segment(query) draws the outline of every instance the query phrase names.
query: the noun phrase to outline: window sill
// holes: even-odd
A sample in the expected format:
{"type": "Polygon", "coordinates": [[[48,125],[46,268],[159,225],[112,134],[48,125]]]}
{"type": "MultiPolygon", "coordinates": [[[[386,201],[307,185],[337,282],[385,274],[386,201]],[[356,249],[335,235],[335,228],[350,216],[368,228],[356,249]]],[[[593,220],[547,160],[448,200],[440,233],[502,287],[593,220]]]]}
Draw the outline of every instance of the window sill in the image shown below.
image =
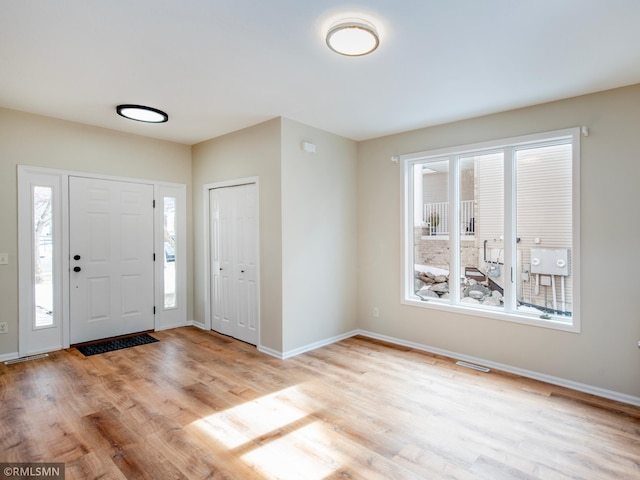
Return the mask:
{"type": "Polygon", "coordinates": [[[562,320],[560,317],[553,317],[548,320],[541,319],[534,316],[515,313],[502,312],[488,308],[469,307],[461,305],[454,305],[436,300],[421,300],[417,297],[410,297],[401,300],[401,304],[413,307],[444,311],[458,314],[509,322],[514,323],[563,331],[573,333],[580,333],[580,327],[575,314],[571,321],[562,320]]]}

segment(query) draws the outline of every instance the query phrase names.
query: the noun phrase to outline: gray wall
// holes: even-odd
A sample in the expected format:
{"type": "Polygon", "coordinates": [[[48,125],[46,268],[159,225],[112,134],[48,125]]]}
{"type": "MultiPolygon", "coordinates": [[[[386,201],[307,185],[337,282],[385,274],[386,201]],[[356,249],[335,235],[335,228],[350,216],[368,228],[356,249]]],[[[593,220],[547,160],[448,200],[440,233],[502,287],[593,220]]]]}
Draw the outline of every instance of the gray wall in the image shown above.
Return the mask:
{"type": "MultiPolygon", "coordinates": [[[[9,253],[9,265],[0,265],[0,321],[8,321],[9,333],[0,336],[0,355],[18,351],[18,280],[17,247],[17,165],[28,165],[142,179],[182,183],[187,185],[187,242],[191,244],[191,203],[190,199],[191,169],[190,147],[186,146],[40,116],[0,108],[0,206],[0,251],[9,253]]],[[[193,311],[193,298],[188,294],[188,314],[190,319],[193,311]]],[[[192,258],[188,256],[188,271],[191,270],[192,258]]],[[[192,285],[188,280],[188,292],[192,292],[192,285]]]]}
{"type": "Polygon", "coordinates": [[[356,259],[357,255],[356,174],[356,142],[283,118],[282,143],[283,293],[283,306],[284,352],[289,351],[349,332],[356,328],[356,259]],[[301,149],[302,140],[316,144],[316,154],[307,153],[301,149]]]}
{"type": "Polygon", "coordinates": [[[358,184],[358,234],[360,238],[358,264],[358,311],[360,328],[381,334],[631,395],[640,396],[640,378],[638,374],[640,327],[636,305],[637,273],[640,269],[640,253],[638,249],[640,226],[635,212],[640,204],[638,182],[640,175],[638,121],[638,106],[640,102],[640,85],[629,87],[469,120],[366,141],[359,144],[358,184]],[[390,156],[577,126],[588,125],[592,134],[581,140],[581,289],[582,333],[576,334],[473,316],[400,305],[401,244],[400,165],[390,162],[390,156]],[[378,319],[371,316],[374,305],[381,310],[378,319]]]}
{"type": "Polygon", "coordinates": [[[204,296],[202,184],[256,175],[260,177],[261,294],[262,344],[276,351],[288,351],[350,331],[353,327],[640,397],[639,357],[640,324],[635,304],[636,272],[640,271],[640,254],[637,249],[640,227],[634,212],[640,202],[637,184],[640,174],[637,106],[640,102],[640,85],[630,87],[356,143],[281,118],[190,147],[8,110],[0,109],[0,194],[1,208],[0,251],[10,253],[10,265],[0,267],[0,301],[3,321],[9,321],[10,334],[0,335],[0,354],[17,351],[17,245],[16,164],[23,164],[184,183],[193,188],[193,211],[189,208],[193,261],[189,260],[189,317],[203,322],[204,296]],[[589,125],[592,135],[581,140],[582,333],[578,334],[402,305],[400,301],[400,166],[391,162],[390,156],[582,125],[589,125]],[[318,152],[312,161],[298,148],[301,138],[318,144],[318,152]],[[319,273],[317,288],[296,283],[307,276],[306,266],[319,273]],[[380,309],[380,317],[371,316],[374,305],[380,309]],[[317,301],[316,292],[324,296],[325,302],[317,301]]]}
{"type": "Polygon", "coordinates": [[[259,177],[259,185],[260,289],[260,327],[261,345],[277,351],[282,351],[282,226],[281,203],[281,121],[279,118],[192,146],[193,169],[194,253],[194,321],[205,323],[205,260],[204,230],[205,222],[203,206],[203,186],[207,184],[255,176],[259,177]]]}
{"type": "Polygon", "coordinates": [[[261,319],[260,344],[277,352],[285,353],[356,329],[356,292],[355,288],[356,240],[356,145],[353,141],[289,120],[279,118],[196,145],[192,148],[193,160],[194,196],[195,313],[194,320],[204,323],[205,306],[204,249],[203,185],[211,183],[255,176],[259,177],[260,201],[261,319]],[[303,140],[316,143],[318,153],[310,154],[300,149],[303,140]]]}

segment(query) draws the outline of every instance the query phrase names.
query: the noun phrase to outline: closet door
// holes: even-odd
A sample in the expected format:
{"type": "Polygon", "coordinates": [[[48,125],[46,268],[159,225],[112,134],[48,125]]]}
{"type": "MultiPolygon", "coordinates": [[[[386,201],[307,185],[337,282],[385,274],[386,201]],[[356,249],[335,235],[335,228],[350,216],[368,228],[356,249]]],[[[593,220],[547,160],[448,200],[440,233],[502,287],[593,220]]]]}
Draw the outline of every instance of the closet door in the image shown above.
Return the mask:
{"type": "Polygon", "coordinates": [[[258,271],[257,266],[258,246],[257,189],[255,183],[236,186],[218,188],[210,190],[211,288],[212,329],[254,345],[258,342],[259,301],[258,294],[258,271]]]}

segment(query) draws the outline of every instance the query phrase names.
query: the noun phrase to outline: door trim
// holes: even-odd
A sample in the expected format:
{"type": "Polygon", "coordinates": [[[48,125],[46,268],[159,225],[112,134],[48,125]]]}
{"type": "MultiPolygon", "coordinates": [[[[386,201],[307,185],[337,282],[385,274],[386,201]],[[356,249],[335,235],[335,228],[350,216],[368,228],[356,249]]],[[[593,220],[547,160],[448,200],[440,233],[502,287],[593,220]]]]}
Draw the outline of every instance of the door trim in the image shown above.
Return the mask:
{"type": "MultiPolygon", "coordinates": [[[[153,185],[155,204],[166,195],[174,196],[178,199],[179,217],[178,223],[179,235],[182,239],[175,253],[176,263],[180,265],[177,279],[180,290],[179,308],[165,311],[162,303],[158,305],[160,288],[163,275],[162,262],[156,261],[154,267],[156,313],[154,317],[154,331],[181,326],[187,324],[187,243],[186,218],[187,212],[186,185],[172,182],[164,182],[138,178],[126,177],[22,165],[17,165],[18,191],[18,265],[19,287],[18,338],[18,355],[21,357],[63,349],[70,346],[70,310],[69,294],[70,290],[69,275],[70,262],[69,239],[69,176],[153,185]],[[56,287],[60,302],[57,318],[55,340],[47,340],[44,344],[34,343],[36,332],[30,326],[33,318],[34,300],[32,289],[32,268],[31,195],[31,186],[38,183],[38,178],[49,178],[51,182],[56,182],[57,194],[60,202],[59,217],[59,254],[61,259],[56,280],[60,285],[56,287]],[[37,349],[32,348],[33,344],[38,345],[37,349]]],[[[154,243],[158,258],[158,245],[163,245],[163,238],[158,236],[162,231],[155,226],[163,218],[157,207],[154,212],[154,243]]]]}
{"type": "Polygon", "coordinates": [[[257,232],[257,270],[256,274],[258,310],[257,319],[257,331],[258,339],[256,347],[261,348],[260,334],[261,330],[261,306],[260,241],[260,213],[259,209],[260,203],[259,198],[260,194],[259,181],[259,176],[254,176],[206,184],[203,187],[204,245],[204,323],[194,322],[194,325],[206,330],[212,330],[211,287],[211,241],[210,230],[211,226],[210,209],[210,190],[227,187],[235,187],[250,184],[255,184],[256,188],[256,216],[258,225],[257,232]]]}

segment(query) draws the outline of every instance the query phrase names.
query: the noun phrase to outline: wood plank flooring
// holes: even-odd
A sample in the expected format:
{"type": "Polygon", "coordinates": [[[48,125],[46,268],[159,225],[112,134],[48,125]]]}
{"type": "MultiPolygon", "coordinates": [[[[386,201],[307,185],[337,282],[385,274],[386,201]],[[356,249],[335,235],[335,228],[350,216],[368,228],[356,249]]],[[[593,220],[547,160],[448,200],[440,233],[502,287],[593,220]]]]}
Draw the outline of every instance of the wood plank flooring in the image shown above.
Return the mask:
{"type": "Polygon", "coordinates": [[[0,462],[65,462],[66,479],[284,479],[307,480],[336,479],[487,479],[601,480],[640,479],[640,408],[633,407],[507,374],[477,372],[456,366],[453,360],[357,337],[283,361],[259,353],[254,347],[214,333],[187,327],[152,334],[161,342],[84,358],[75,348],[50,354],[48,358],[0,367],[0,462]]]}

